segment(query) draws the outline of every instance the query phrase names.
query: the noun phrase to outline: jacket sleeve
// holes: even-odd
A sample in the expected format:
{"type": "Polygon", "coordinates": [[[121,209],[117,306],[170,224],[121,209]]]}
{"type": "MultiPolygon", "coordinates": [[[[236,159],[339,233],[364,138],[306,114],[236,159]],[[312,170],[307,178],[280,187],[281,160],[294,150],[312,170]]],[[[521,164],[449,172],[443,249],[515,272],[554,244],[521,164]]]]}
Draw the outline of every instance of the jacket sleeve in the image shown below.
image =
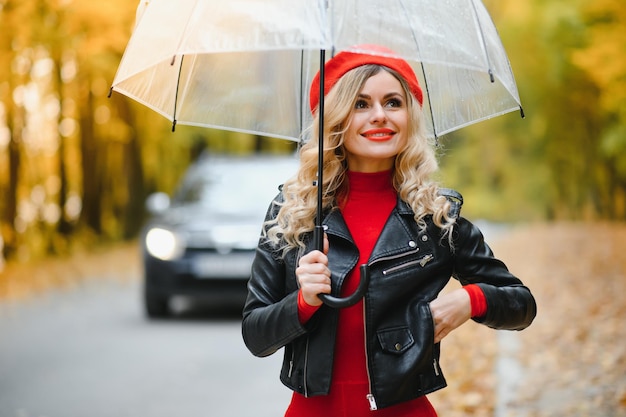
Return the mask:
{"type": "Polygon", "coordinates": [[[493,328],[507,330],[521,330],[529,326],[536,316],[536,302],[531,292],[522,282],[509,271],[504,263],[495,257],[489,246],[485,243],[483,235],[475,225],[460,216],[455,227],[454,268],[453,276],[463,284],[477,284],[482,290],[485,296],[487,304],[487,314],[474,320],[493,328]]]}
{"type": "MultiPolygon", "coordinates": [[[[250,279],[248,283],[248,293],[243,312],[242,331],[244,342],[254,356],[266,356],[270,355],[298,336],[306,333],[306,329],[299,321],[297,309],[297,286],[295,291],[287,288],[287,271],[286,264],[274,246],[264,238],[261,238],[252,266],[250,279]]],[[[270,207],[267,218],[275,214],[270,207]]]]}

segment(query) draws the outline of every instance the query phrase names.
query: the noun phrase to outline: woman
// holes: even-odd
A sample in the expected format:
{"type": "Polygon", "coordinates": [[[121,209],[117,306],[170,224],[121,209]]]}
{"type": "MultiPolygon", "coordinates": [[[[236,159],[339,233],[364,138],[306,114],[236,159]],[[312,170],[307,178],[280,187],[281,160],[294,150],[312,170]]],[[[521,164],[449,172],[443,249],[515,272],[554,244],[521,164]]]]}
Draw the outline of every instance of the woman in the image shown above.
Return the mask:
{"type": "Polygon", "coordinates": [[[244,341],[254,355],[267,356],[284,347],[284,360],[280,377],[282,382],[294,392],[285,416],[437,416],[425,395],[447,385],[439,366],[439,342],[451,331],[470,319],[497,329],[521,330],[530,324],[536,313],[535,301],[529,290],[491,252],[478,229],[462,217],[430,177],[438,168],[433,147],[425,138],[422,120],[422,91],[411,67],[383,47],[367,46],[382,55],[341,52],[325,64],[324,182],[323,223],[325,231],[323,251],[315,250],[312,235],[316,211],[317,125],[319,78],[311,86],[311,108],[315,116],[310,141],[301,148],[301,165],[297,175],[286,182],[269,209],[252,271],[242,325],[244,341]],[[350,295],[358,285],[360,264],[368,264],[371,281],[364,299],[350,308],[334,309],[323,304],[317,294],[350,295]],[[459,280],[464,287],[439,295],[451,276],[459,280]]]}

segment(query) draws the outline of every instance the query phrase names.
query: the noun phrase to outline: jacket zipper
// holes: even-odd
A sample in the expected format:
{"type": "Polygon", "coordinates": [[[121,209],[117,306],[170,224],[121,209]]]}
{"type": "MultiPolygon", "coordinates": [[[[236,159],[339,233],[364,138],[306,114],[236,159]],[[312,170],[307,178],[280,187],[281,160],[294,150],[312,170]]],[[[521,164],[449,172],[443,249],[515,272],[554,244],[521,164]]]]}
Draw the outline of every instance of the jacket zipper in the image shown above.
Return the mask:
{"type": "Polygon", "coordinates": [[[288,377],[291,378],[293,370],[294,360],[294,353],[292,350],[291,356],[291,360],[290,358],[289,364],[288,377]]]}
{"type": "Polygon", "coordinates": [[[304,397],[308,397],[307,375],[308,365],[308,361],[309,343],[309,339],[307,336],[307,339],[305,351],[305,357],[304,372],[303,377],[304,397]]]}
{"type": "Polygon", "coordinates": [[[433,365],[434,371],[436,376],[439,376],[440,374],[439,368],[437,360],[437,358],[434,358],[433,361],[433,365]]]}
{"type": "Polygon", "coordinates": [[[366,398],[369,403],[370,410],[373,411],[377,410],[377,406],[375,398],[372,393],[372,386],[369,365],[367,343],[367,334],[366,313],[365,298],[363,301],[363,312],[364,338],[365,360],[366,370],[368,381],[369,392],[366,396],[366,398]]]}
{"type": "Polygon", "coordinates": [[[434,259],[434,256],[431,254],[427,254],[429,255],[425,255],[419,262],[419,263],[421,267],[425,267],[425,265],[433,259],[434,259]]]}
{"type": "Polygon", "coordinates": [[[427,254],[420,259],[390,268],[382,271],[383,275],[386,275],[395,271],[407,268],[412,266],[418,264],[422,267],[425,267],[426,264],[431,261],[435,257],[431,254],[427,254]]]}
{"type": "MultiPolygon", "coordinates": [[[[367,377],[368,378],[369,392],[366,396],[371,411],[375,411],[378,409],[375,397],[372,393],[372,385],[369,365],[367,343],[367,334],[366,311],[366,301],[364,298],[363,303],[363,312],[364,334],[365,362],[367,377]]],[[[378,262],[400,258],[409,255],[419,252],[420,248],[418,247],[410,251],[394,255],[382,257],[369,262],[368,267],[378,262]]],[[[430,254],[423,257],[419,262],[422,267],[428,262],[433,259],[433,255],[430,254]]],[[[394,268],[382,272],[385,274],[394,268]]]]}
{"type": "MultiPolygon", "coordinates": [[[[368,401],[369,405],[370,411],[375,411],[378,409],[375,397],[372,393],[372,387],[371,376],[369,367],[369,363],[367,343],[367,334],[366,311],[366,301],[364,298],[363,303],[363,312],[364,334],[364,341],[366,373],[367,375],[369,392],[366,396],[366,400],[368,401]]],[[[405,252],[400,254],[382,257],[374,260],[369,263],[368,267],[378,262],[400,258],[409,255],[419,252],[420,248],[418,247],[408,252],[405,252]]]]}
{"type": "Polygon", "coordinates": [[[416,253],[420,251],[420,247],[417,247],[413,249],[412,250],[394,255],[386,256],[378,258],[370,262],[368,265],[369,266],[382,261],[391,260],[399,258],[410,255],[416,253]]]}

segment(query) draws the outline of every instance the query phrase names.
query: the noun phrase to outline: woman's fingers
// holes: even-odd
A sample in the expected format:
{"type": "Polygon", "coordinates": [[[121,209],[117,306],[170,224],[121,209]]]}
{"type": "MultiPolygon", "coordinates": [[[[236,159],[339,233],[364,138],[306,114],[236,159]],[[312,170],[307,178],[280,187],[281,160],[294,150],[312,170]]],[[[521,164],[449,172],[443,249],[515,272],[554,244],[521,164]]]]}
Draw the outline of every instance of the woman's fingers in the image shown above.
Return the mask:
{"type": "Polygon", "coordinates": [[[471,318],[471,306],[469,296],[464,289],[458,289],[439,297],[430,303],[430,307],[434,323],[434,339],[435,343],[439,342],[453,330],[457,328],[471,318]]]}
{"type": "Polygon", "coordinates": [[[328,237],[326,233],[324,233],[323,253],[326,254],[328,254],[329,246],[329,242],[328,237]]]}
{"type": "Polygon", "coordinates": [[[306,303],[312,306],[317,306],[322,304],[321,299],[317,296],[320,294],[329,294],[331,291],[331,284],[330,277],[320,274],[305,274],[298,276],[300,284],[300,290],[306,303]]]}
{"type": "MultiPolygon", "coordinates": [[[[331,292],[331,273],[328,267],[328,259],[326,255],[319,251],[312,251],[301,258],[296,273],[297,278],[305,301],[310,305],[316,306],[321,304],[321,300],[316,295],[323,293],[327,294],[331,292]]],[[[327,241],[325,238],[325,249],[327,252],[327,241]]]]}

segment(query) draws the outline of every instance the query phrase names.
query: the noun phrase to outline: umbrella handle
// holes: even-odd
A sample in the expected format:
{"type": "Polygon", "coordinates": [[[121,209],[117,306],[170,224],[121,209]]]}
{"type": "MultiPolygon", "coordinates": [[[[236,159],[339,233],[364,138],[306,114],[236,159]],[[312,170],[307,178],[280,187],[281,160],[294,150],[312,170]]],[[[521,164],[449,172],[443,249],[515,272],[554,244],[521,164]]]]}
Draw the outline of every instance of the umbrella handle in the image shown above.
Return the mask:
{"type": "Polygon", "coordinates": [[[342,308],[349,307],[355,304],[364,297],[365,294],[369,285],[370,277],[368,265],[363,263],[360,267],[360,283],[354,293],[347,297],[343,298],[334,297],[328,294],[318,294],[318,297],[327,305],[334,308],[342,308]]]}

